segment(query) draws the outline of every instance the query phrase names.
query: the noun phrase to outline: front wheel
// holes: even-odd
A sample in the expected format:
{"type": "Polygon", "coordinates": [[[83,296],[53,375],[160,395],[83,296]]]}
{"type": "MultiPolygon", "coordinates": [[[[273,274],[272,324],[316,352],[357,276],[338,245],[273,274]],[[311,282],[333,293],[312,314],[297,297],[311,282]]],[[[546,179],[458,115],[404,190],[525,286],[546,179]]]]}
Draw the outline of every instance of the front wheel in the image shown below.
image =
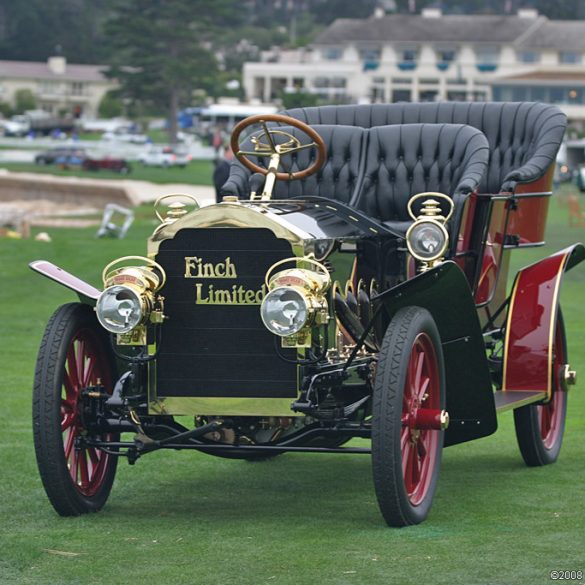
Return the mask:
{"type": "MultiPolygon", "coordinates": [[[[113,362],[106,338],[96,319],[91,307],[77,302],[61,306],[53,315],[48,324],[38,353],[33,394],[33,425],[35,452],[42,482],[48,497],[56,511],[63,516],[73,516],[100,510],[109,496],[116,471],[117,457],[92,447],[83,446],[83,439],[88,433],[88,421],[84,419],[83,390],[91,386],[102,385],[106,392],[111,393],[114,373],[113,362]]],[[[118,435],[106,434],[99,437],[104,440],[117,441],[118,435]]]]}
{"type": "Polygon", "coordinates": [[[558,458],[562,444],[564,434],[567,404],[567,393],[563,383],[564,367],[567,362],[566,339],[563,319],[559,309],[554,341],[551,379],[552,385],[552,397],[548,402],[540,405],[528,405],[514,410],[514,421],[517,440],[521,453],[526,465],[533,467],[554,463],[558,458]]]}
{"type": "Polygon", "coordinates": [[[374,485],[380,510],[388,525],[399,527],[421,523],[428,516],[437,486],[441,460],[444,432],[438,426],[444,427],[445,383],[443,357],[439,333],[433,318],[427,310],[417,307],[406,307],[397,312],[386,331],[380,352],[375,381],[372,420],[372,456],[374,485]]]}

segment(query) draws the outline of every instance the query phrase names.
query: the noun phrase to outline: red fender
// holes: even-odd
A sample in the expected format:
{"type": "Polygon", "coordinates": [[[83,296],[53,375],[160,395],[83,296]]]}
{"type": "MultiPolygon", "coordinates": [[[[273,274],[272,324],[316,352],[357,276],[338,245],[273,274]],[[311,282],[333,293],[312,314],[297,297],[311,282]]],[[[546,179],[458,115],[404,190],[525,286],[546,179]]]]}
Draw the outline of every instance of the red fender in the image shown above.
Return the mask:
{"type": "Polygon", "coordinates": [[[552,385],[552,376],[553,344],[558,308],[558,300],[563,274],[585,259],[585,247],[581,244],[576,244],[519,271],[516,277],[512,291],[507,316],[503,368],[503,391],[533,391],[546,392],[550,397],[552,385]]]}

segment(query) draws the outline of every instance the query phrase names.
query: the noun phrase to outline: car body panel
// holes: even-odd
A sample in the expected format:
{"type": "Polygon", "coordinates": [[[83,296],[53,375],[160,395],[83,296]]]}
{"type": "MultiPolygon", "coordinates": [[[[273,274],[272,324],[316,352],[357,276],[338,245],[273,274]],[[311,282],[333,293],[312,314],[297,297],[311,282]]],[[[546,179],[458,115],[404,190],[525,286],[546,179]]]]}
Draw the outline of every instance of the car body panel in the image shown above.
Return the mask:
{"type": "Polygon", "coordinates": [[[552,371],[554,338],[559,302],[559,295],[563,274],[585,259],[585,247],[581,244],[576,244],[523,269],[517,274],[511,294],[506,326],[504,354],[502,391],[546,392],[550,398],[552,390],[552,371]]]}

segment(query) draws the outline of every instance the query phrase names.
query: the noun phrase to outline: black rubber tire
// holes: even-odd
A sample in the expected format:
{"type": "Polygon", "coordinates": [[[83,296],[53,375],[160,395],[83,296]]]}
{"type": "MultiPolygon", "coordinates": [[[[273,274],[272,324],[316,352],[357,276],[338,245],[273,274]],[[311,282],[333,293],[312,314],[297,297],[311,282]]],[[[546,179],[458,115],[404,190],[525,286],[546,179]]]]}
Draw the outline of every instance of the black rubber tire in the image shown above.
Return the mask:
{"type": "MultiPolygon", "coordinates": [[[[568,394],[561,388],[558,373],[553,370],[552,382],[553,386],[553,397],[558,391],[563,393],[559,414],[560,418],[557,436],[551,445],[547,446],[542,437],[539,423],[540,409],[546,406],[532,404],[514,410],[514,420],[516,436],[520,451],[526,465],[532,467],[536,467],[551,464],[557,460],[561,450],[565,427],[568,394]]],[[[553,360],[553,369],[558,357],[562,362],[567,363],[566,337],[563,318],[559,308],[557,319],[557,332],[555,336],[555,346],[553,360]],[[563,353],[559,356],[556,355],[559,350],[563,353]]]]}
{"type": "Polygon", "coordinates": [[[372,465],[374,486],[381,513],[389,526],[400,527],[417,524],[425,520],[430,512],[439,477],[444,431],[432,431],[439,433],[436,445],[435,462],[424,498],[415,506],[409,499],[403,476],[401,443],[402,423],[402,405],[411,351],[419,334],[424,332],[432,342],[436,356],[439,385],[439,400],[441,409],[445,408],[445,378],[443,356],[439,333],[433,317],[426,309],[410,306],[399,310],[390,323],[384,336],[379,356],[373,395],[372,428],[372,465]]]}
{"type": "MultiPolygon", "coordinates": [[[[99,511],[104,505],[110,493],[115,476],[118,457],[108,456],[102,482],[95,494],[88,496],[81,494],[70,475],[65,456],[61,424],[61,401],[64,373],[68,350],[76,334],[83,330],[89,329],[94,332],[102,346],[110,372],[111,381],[114,381],[115,368],[110,348],[104,330],[99,326],[94,312],[90,306],[79,303],[71,303],[62,306],[54,313],[48,323],[39,349],[35,373],[32,408],[34,443],[37,462],[43,486],[52,505],[61,516],[75,516],[86,513],[99,511]]],[[[119,439],[114,435],[113,440],[119,439]]]]}

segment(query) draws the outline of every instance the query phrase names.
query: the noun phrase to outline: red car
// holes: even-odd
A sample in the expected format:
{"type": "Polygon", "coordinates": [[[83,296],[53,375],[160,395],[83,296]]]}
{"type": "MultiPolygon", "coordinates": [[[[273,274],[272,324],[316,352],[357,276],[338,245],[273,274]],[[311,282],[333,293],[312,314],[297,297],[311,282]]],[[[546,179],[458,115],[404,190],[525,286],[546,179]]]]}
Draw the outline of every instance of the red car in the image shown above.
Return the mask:
{"type": "Polygon", "coordinates": [[[126,160],[106,157],[107,158],[99,159],[87,158],[83,160],[81,166],[83,170],[91,171],[108,170],[118,172],[121,174],[128,174],[131,170],[131,166],[126,160]]]}

